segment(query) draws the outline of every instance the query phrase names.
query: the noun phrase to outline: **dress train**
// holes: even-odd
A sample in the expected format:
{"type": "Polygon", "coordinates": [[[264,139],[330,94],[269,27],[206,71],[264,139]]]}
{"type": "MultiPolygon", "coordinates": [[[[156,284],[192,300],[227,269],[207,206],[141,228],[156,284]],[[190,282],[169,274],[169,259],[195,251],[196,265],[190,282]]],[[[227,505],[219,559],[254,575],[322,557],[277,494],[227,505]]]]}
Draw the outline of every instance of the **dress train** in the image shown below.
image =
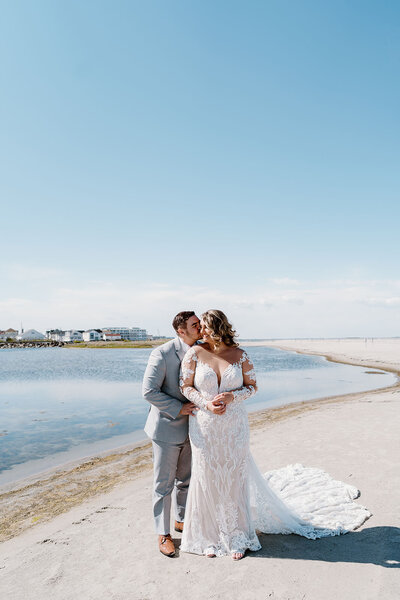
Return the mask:
{"type": "Polygon", "coordinates": [[[241,359],[224,370],[220,380],[211,366],[199,358],[197,349],[193,346],[186,354],[182,362],[181,379],[181,392],[200,409],[189,421],[189,433],[192,449],[192,473],[187,502],[181,550],[197,554],[215,554],[219,556],[261,548],[256,531],[275,534],[296,534],[312,539],[342,534],[359,527],[371,514],[365,507],[353,501],[360,495],[355,487],[333,479],[323,470],[296,464],[262,474],[255,463],[250,451],[248,418],[243,401],[255,393],[257,388],[254,369],[246,353],[242,351],[241,359]],[[223,415],[216,415],[207,410],[206,403],[222,391],[232,391],[234,398],[223,415]]]}

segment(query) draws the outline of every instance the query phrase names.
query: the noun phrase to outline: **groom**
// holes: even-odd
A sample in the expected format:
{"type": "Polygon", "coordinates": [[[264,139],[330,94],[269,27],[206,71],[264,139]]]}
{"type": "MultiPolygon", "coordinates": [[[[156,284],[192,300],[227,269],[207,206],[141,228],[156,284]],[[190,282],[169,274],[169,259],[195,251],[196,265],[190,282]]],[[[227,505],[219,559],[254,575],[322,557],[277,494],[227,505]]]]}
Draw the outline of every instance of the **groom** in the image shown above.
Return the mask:
{"type": "Polygon", "coordinates": [[[169,557],[175,556],[175,549],[170,533],[171,498],[173,491],[175,502],[175,530],[182,532],[186,502],[191,472],[191,450],[188,435],[188,423],[189,415],[193,415],[197,409],[193,403],[187,401],[180,391],[179,386],[180,364],[186,352],[200,337],[200,321],[193,311],[182,311],[173,318],[173,327],[177,333],[177,337],[154,349],[150,355],[143,381],[143,396],[151,405],[145,428],[146,433],[152,441],[154,470],[153,511],[160,552],[169,557]]]}

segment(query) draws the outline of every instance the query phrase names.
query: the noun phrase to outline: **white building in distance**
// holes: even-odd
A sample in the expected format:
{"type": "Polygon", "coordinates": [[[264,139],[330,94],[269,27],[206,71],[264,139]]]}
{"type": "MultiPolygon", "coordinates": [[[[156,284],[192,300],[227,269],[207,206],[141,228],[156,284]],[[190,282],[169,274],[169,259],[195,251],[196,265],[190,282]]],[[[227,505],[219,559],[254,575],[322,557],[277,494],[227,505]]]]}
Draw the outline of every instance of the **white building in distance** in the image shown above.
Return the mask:
{"type": "Polygon", "coordinates": [[[18,331],[11,328],[8,329],[4,331],[2,330],[0,330],[0,340],[7,341],[5,340],[10,339],[14,340],[17,339],[18,333],[18,331]]]}
{"type": "Polygon", "coordinates": [[[84,341],[88,342],[89,341],[99,341],[103,339],[103,333],[101,330],[95,329],[90,329],[92,330],[87,330],[83,332],[82,336],[84,341]]]}
{"type": "Polygon", "coordinates": [[[33,329],[26,330],[28,331],[23,332],[17,336],[17,339],[21,341],[46,340],[46,336],[38,331],[33,329]]]}
{"type": "Polygon", "coordinates": [[[63,341],[66,342],[82,341],[83,339],[83,331],[81,330],[66,330],[64,335],[63,337],[63,341]]]}
{"type": "Polygon", "coordinates": [[[147,341],[147,330],[136,327],[129,328],[125,327],[108,327],[103,329],[103,333],[106,331],[115,334],[119,334],[122,339],[133,341],[147,341]]]}
{"type": "Polygon", "coordinates": [[[102,331],[102,337],[104,341],[117,341],[122,339],[120,334],[104,329],[102,331]]]}
{"type": "Polygon", "coordinates": [[[63,330],[58,329],[54,329],[52,330],[48,330],[46,331],[46,335],[47,339],[54,341],[60,342],[64,341],[64,337],[66,332],[63,330]]]}

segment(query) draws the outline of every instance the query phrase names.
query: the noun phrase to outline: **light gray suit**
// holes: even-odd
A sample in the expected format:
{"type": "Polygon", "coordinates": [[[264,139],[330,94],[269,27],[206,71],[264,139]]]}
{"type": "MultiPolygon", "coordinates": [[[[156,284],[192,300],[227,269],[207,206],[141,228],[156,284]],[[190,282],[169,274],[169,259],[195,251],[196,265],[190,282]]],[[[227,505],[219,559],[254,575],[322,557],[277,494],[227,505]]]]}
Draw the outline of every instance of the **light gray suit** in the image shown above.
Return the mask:
{"type": "Polygon", "coordinates": [[[175,338],[153,350],[149,358],[143,381],[143,396],[151,405],[145,427],[145,431],[152,441],[153,449],[154,476],[153,511],[157,534],[164,535],[170,533],[171,494],[174,490],[175,506],[175,517],[177,521],[184,521],[185,506],[190,479],[191,461],[191,452],[188,434],[188,416],[179,415],[183,403],[187,402],[186,398],[181,394],[179,387],[179,378],[180,364],[185,352],[179,338],[175,338]]]}

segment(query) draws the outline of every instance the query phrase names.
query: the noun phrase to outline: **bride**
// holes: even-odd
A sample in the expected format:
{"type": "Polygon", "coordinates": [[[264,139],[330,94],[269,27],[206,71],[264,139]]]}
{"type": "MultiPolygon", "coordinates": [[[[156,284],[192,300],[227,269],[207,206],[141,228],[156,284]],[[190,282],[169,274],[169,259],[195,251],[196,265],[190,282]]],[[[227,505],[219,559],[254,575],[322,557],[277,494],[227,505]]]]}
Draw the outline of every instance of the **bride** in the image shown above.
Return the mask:
{"type": "Polygon", "coordinates": [[[261,548],[256,532],[289,534],[294,533],[311,539],[342,534],[359,527],[372,513],[352,500],[360,494],[355,487],[333,480],[325,471],[296,464],[261,475],[249,451],[249,426],[244,401],[257,392],[256,375],[247,353],[239,347],[235,340],[235,332],[224,313],[218,310],[209,310],[201,316],[203,344],[190,347],[182,362],[180,384],[181,390],[187,399],[196,404],[199,409],[189,422],[189,433],[192,450],[192,473],[187,502],[181,550],[210,557],[229,555],[235,560],[242,559],[247,549],[255,551],[261,548]]]}

